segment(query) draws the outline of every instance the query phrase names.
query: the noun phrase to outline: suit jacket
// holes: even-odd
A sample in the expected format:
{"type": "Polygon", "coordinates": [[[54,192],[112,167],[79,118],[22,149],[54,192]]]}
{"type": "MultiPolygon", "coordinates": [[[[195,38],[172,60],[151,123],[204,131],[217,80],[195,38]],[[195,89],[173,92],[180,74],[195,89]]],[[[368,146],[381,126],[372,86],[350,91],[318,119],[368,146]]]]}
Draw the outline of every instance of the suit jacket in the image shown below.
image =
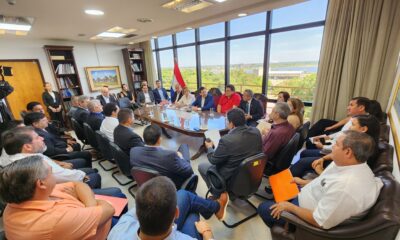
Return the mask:
{"type": "MultiPolygon", "coordinates": [[[[146,104],[145,103],[145,96],[143,92],[142,91],[138,93],[137,98],[137,102],[142,105],[146,104]]],[[[155,104],[155,98],[153,92],[149,90],[148,92],[151,100],[153,104],[154,102],[155,104]]]]}
{"type": "MultiPolygon", "coordinates": [[[[162,101],[161,98],[161,97],[157,88],[156,87],[153,91],[153,93],[155,100],[156,103],[160,103],[162,101]]],[[[167,93],[165,88],[161,88],[163,95],[166,100],[169,100],[169,97],[167,93]]]]}
{"type": "Polygon", "coordinates": [[[235,174],[240,163],[248,157],[258,154],[262,152],[262,139],[260,131],[257,128],[245,126],[241,126],[235,128],[221,138],[218,145],[217,149],[208,149],[208,153],[207,155],[209,162],[215,166],[218,172],[225,180],[229,187],[231,177],[235,174]]]}
{"type": "Polygon", "coordinates": [[[83,123],[87,121],[89,115],[89,111],[86,109],[79,107],[78,106],[75,112],[74,112],[72,117],[76,120],[83,126],[83,123]]]}
{"type": "MultiPolygon", "coordinates": [[[[247,122],[248,124],[252,122],[255,122],[263,117],[264,113],[264,112],[263,108],[261,104],[257,99],[253,98],[252,99],[250,106],[250,114],[252,117],[252,119],[249,119],[247,122]]],[[[241,108],[247,114],[246,108],[247,102],[242,100],[240,103],[239,108],[241,108]]]]}
{"type": "Polygon", "coordinates": [[[182,97],[183,95],[183,91],[179,92],[181,93],[174,92],[174,93],[171,98],[171,102],[174,103],[176,100],[176,98],[178,102],[182,97]]]}
{"type": "Polygon", "coordinates": [[[42,129],[36,128],[35,127],[35,132],[40,136],[44,138],[44,141],[47,147],[46,151],[42,154],[49,156],[52,156],[60,154],[66,154],[68,153],[66,149],[68,146],[66,140],[63,139],[53,134],[42,129]]]}
{"type": "Polygon", "coordinates": [[[104,116],[102,113],[95,113],[91,112],[88,117],[86,123],[92,128],[94,132],[95,131],[100,129],[101,124],[105,117],[104,116]]]}
{"type": "MultiPolygon", "coordinates": [[[[109,102],[112,103],[116,103],[118,106],[118,102],[113,94],[110,94],[109,97],[109,102]]],[[[96,97],[100,102],[103,107],[106,103],[106,102],[103,96],[102,95],[99,95],[96,97]]]]}
{"type": "Polygon", "coordinates": [[[133,131],[133,129],[128,128],[122,125],[118,125],[114,130],[114,143],[116,144],[129,156],[131,148],[136,147],[142,147],[145,145],[141,137],[133,131]]]}
{"type": "Polygon", "coordinates": [[[61,98],[59,93],[55,91],[53,91],[53,92],[55,96],[55,102],[52,96],[46,90],[42,95],[42,99],[45,106],[48,108],[51,106],[52,107],[58,107],[61,103],[61,98]]]}
{"type": "MultiPolygon", "coordinates": [[[[214,107],[214,102],[213,98],[211,94],[208,94],[205,99],[204,106],[202,107],[202,111],[209,110],[214,107]]],[[[200,95],[196,98],[195,102],[193,102],[192,106],[201,107],[202,96],[200,95]]]]}
{"type": "Polygon", "coordinates": [[[135,147],[131,149],[130,154],[130,160],[131,166],[146,167],[158,171],[161,175],[166,176],[172,180],[175,184],[178,190],[180,188],[184,181],[192,175],[193,171],[189,161],[184,159],[179,158],[176,152],[158,147],[145,146],[143,147],[135,147]]]}

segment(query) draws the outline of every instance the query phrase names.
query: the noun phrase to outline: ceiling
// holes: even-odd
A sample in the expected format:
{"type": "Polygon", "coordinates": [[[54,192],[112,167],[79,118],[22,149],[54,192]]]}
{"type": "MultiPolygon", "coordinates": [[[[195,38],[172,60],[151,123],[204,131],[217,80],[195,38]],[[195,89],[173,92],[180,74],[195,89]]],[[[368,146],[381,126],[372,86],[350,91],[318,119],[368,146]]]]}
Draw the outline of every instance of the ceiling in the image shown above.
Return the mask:
{"type": "Polygon", "coordinates": [[[41,39],[82,41],[89,42],[106,42],[118,44],[127,44],[131,42],[138,42],[150,39],[153,36],[160,36],[177,32],[184,31],[186,27],[197,27],[228,20],[233,18],[237,18],[237,14],[243,12],[250,14],[293,4],[305,0],[228,0],[222,3],[216,3],[212,6],[192,13],[184,13],[173,10],[165,9],[160,6],[170,0],[48,0],[16,0],[16,5],[9,5],[6,0],[0,0],[0,15],[13,16],[32,17],[35,19],[31,30],[27,36],[19,37],[10,34],[0,35],[0,38],[22,38],[41,39]],[[90,38],[115,26],[138,29],[135,33],[137,37],[108,40],[90,40],[90,38]],[[104,16],[91,16],[84,13],[84,9],[97,9],[105,12],[104,16]],[[139,18],[150,18],[154,21],[150,23],[141,23],[136,20],[139,18]],[[85,36],[77,36],[80,34],[85,34],[85,36]]]}

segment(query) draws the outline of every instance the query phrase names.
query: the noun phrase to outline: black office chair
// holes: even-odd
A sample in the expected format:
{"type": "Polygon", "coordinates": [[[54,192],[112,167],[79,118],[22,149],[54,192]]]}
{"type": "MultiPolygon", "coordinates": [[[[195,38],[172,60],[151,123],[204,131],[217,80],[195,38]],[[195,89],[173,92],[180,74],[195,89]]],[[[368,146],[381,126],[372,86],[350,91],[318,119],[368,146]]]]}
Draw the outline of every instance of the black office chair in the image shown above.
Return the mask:
{"type": "Polygon", "coordinates": [[[119,170],[114,172],[113,171],[112,176],[120,185],[124,186],[129,184],[133,182],[131,171],[130,159],[128,155],[118,147],[115,143],[109,142],[109,148],[113,157],[114,160],[119,170]],[[116,176],[117,173],[121,173],[129,179],[127,182],[121,182],[116,176]]]}
{"type": "Polygon", "coordinates": [[[288,143],[278,152],[274,158],[268,161],[264,172],[267,177],[271,175],[275,174],[290,167],[292,161],[297,152],[297,147],[299,143],[300,138],[300,134],[299,133],[295,133],[288,143]]]}
{"type": "MultiPolygon", "coordinates": [[[[96,140],[97,144],[97,150],[101,152],[102,158],[99,162],[99,165],[106,171],[110,171],[115,169],[118,168],[114,166],[106,168],[108,167],[102,164],[107,161],[113,164],[115,164],[115,162],[112,153],[111,154],[110,142],[106,135],[98,130],[95,133],[96,140]]],[[[94,131],[91,128],[86,131],[94,131]]]]}
{"type": "Polygon", "coordinates": [[[226,185],[224,178],[221,177],[215,168],[210,168],[207,172],[207,178],[211,185],[209,190],[206,195],[207,199],[209,192],[216,192],[221,193],[227,191],[229,195],[232,200],[237,199],[241,199],[245,201],[254,209],[254,213],[237,222],[232,224],[228,224],[227,222],[223,221],[224,225],[230,228],[233,228],[243,223],[256,216],[257,216],[257,207],[252,204],[248,199],[254,194],[256,193],[262,181],[263,174],[267,160],[266,156],[262,153],[261,153],[245,159],[239,166],[236,173],[231,178],[229,186],[226,185]]]}
{"type": "Polygon", "coordinates": [[[301,134],[300,135],[299,142],[297,146],[297,150],[296,152],[300,150],[303,146],[305,141],[306,141],[310,126],[310,122],[309,121],[305,123],[300,127],[298,128],[297,133],[301,134]]]}
{"type": "MultiPolygon", "coordinates": [[[[73,130],[74,130],[76,135],[79,140],[83,143],[82,150],[84,150],[85,146],[88,145],[89,145],[89,143],[85,136],[84,130],[82,126],[76,119],[72,118],[71,119],[72,125],[73,130]]],[[[85,150],[88,150],[93,148],[89,148],[85,150]]]]}

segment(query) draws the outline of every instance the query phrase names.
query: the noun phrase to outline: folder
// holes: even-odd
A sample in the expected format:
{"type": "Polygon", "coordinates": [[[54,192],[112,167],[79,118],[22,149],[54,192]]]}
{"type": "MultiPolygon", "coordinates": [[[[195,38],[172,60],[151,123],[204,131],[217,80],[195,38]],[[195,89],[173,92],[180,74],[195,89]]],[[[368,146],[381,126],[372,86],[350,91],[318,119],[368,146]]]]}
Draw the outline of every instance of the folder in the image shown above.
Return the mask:
{"type": "Polygon", "coordinates": [[[296,183],[292,182],[293,181],[293,177],[289,169],[287,169],[269,177],[270,186],[271,186],[276,203],[277,202],[287,201],[297,196],[299,192],[299,190],[296,183]]]}
{"type": "Polygon", "coordinates": [[[128,203],[128,199],[124,198],[115,197],[103,195],[97,195],[96,193],[95,198],[96,199],[103,200],[108,202],[109,203],[114,207],[115,211],[114,216],[116,217],[120,216],[123,210],[127,204],[128,203]]]}

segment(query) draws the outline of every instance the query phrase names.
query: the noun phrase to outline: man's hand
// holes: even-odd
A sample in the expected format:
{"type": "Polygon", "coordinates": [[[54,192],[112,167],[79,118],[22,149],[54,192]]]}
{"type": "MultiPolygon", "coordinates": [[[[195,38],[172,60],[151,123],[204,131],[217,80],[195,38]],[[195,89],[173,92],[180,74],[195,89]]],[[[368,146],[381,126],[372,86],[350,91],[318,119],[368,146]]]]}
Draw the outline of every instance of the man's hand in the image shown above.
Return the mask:
{"type": "Polygon", "coordinates": [[[318,165],[314,168],[315,172],[319,175],[324,171],[324,168],[322,164],[318,165]]]}
{"type": "Polygon", "coordinates": [[[70,145],[76,144],[76,141],[75,141],[71,139],[67,139],[67,144],[70,145]]]}
{"type": "Polygon", "coordinates": [[[83,182],[85,182],[85,183],[89,181],[90,181],[90,177],[87,175],[83,178],[83,182]]]}
{"type": "Polygon", "coordinates": [[[315,142],[315,144],[316,148],[321,149],[322,149],[324,145],[320,142],[318,141],[319,142],[315,142]]]}
{"type": "Polygon", "coordinates": [[[318,165],[323,165],[324,159],[325,158],[320,158],[318,159],[313,161],[311,165],[314,170],[318,165]]]}
{"type": "Polygon", "coordinates": [[[212,141],[205,141],[205,144],[204,142],[206,149],[213,148],[214,144],[212,141]]]}
{"type": "Polygon", "coordinates": [[[325,131],[329,131],[335,129],[334,125],[327,127],[323,130],[325,131]]]}
{"type": "Polygon", "coordinates": [[[58,162],[61,167],[68,169],[73,169],[73,165],[74,164],[65,162],[59,161],[61,162],[58,162]]]}
{"type": "Polygon", "coordinates": [[[245,119],[247,120],[252,119],[252,116],[248,114],[245,114],[245,119]]]}
{"type": "Polygon", "coordinates": [[[291,212],[291,209],[293,205],[292,203],[285,201],[283,202],[277,203],[273,205],[272,205],[270,209],[272,209],[271,216],[276,219],[279,219],[282,212],[282,211],[286,211],[291,212]]]}
{"type": "Polygon", "coordinates": [[[202,221],[197,221],[199,222],[195,222],[195,226],[198,232],[202,235],[204,239],[211,239],[213,235],[210,227],[207,223],[208,222],[202,221]]]}
{"type": "Polygon", "coordinates": [[[308,183],[308,181],[298,177],[294,177],[292,181],[292,183],[295,183],[300,186],[303,187],[308,183]]]}
{"type": "Polygon", "coordinates": [[[73,148],[70,146],[69,145],[66,149],[66,150],[68,153],[73,151],[73,148]]]}

